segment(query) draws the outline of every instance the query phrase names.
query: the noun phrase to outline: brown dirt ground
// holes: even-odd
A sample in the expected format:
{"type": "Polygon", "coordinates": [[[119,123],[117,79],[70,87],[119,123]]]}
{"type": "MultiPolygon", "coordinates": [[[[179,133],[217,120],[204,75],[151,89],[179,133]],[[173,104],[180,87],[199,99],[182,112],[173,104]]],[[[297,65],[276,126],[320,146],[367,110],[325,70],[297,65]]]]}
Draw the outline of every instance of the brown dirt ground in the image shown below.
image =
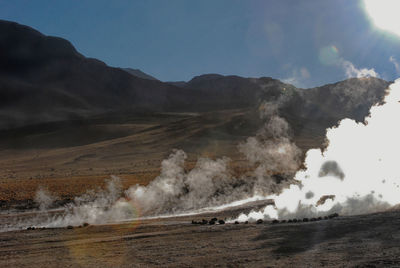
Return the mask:
{"type": "MultiPolygon", "coordinates": [[[[214,214],[189,217],[169,218],[106,225],[90,226],[85,228],[29,230],[0,233],[0,267],[217,267],[353,267],[400,267],[400,245],[399,212],[393,212],[355,217],[342,217],[328,221],[292,224],[231,224],[211,226],[192,225],[190,220],[215,216],[224,218],[237,215],[237,211],[227,211],[214,214]]],[[[174,148],[184,149],[188,154],[187,169],[193,168],[198,157],[212,157],[229,156],[232,160],[232,168],[235,174],[245,173],[251,168],[237,151],[237,144],[256,133],[257,128],[248,127],[248,111],[222,111],[217,114],[193,114],[165,115],[161,117],[131,118],[122,122],[96,121],[83,125],[24,131],[3,136],[0,142],[0,204],[4,210],[12,207],[27,208],[39,186],[43,186],[63,200],[68,200],[89,190],[104,186],[106,179],[113,175],[119,176],[125,188],[137,183],[146,184],[158,175],[161,161],[167,157],[174,148]]],[[[299,147],[306,149],[322,143],[323,137],[305,136],[295,138],[299,147]]],[[[0,213],[0,217],[13,217],[8,213],[0,213]]]]}
{"type": "Polygon", "coordinates": [[[101,225],[70,229],[40,229],[0,233],[0,267],[400,267],[400,212],[393,212],[338,218],[316,222],[289,224],[272,224],[267,222],[259,224],[192,225],[190,221],[193,217],[158,219],[109,225],[101,225]]]}
{"type": "MultiPolygon", "coordinates": [[[[234,174],[242,174],[252,169],[237,149],[237,145],[248,137],[255,134],[259,125],[252,123],[248,110],[230,110],[216,113],[192,114],[185,113],[143,117],[127,117],[122,121],[106,119],[98,119],[78,125],[36,127],[32,130],[23,129],[7,135],[3,134],[0,144],[0,209],[32,207],[32,201],[38,187],[45,187],[62,201],[67,201],[89,190],[104,186],[106,181],[112,174],[120,177],[124,188],[137,184],[147,184],[159,174],[161,162],[176,148],[184,150],[188,155],[186,169],[192,169],[199,157],[217,158],[227,156],[232,159],[231,166],[234,174]]],[[[306,137],[298,137],[297,142],[300,146],[309,147],[318,143],[320,138],[314,140],[306,137]]]]}
{"type": "Polygon", "coordinates": [[[169,155],[174,148],[183,148],[189,153],[186,165],[188,169],[193,168],[198,157],[217,157],[225,155],[229,155],[237,158],[235,151],[238,137],[231,137],[227,140],[212,140],[206,132],[214,129],[231,121],[233,117],[242,115],[243,111],[233,111],[215,115],[201,115],[183,114],[162,116],[158,118],[152,117],[146,120],[141,117],[130,119],[134,122],[108,122],[106,127],[104,122],[89,123],[83,126],[59,127],[55,130],[46,128],[32,131],[23,130],[1,141],[0,148],[0,203],[3,209],[22,202],[32,200],[38,187],[42,186],[62,199],[70,199],[83,193],[87,190],[104,186],[106,180],[112,175],[120,177],[124,188],[137,184],[146,184],[159,174],[161,161],[169,155]],[[105,132],[96,136],[97,131],[105,132]],[[82,140],[86,140],[86,144],[80,144],[82,140]]]}

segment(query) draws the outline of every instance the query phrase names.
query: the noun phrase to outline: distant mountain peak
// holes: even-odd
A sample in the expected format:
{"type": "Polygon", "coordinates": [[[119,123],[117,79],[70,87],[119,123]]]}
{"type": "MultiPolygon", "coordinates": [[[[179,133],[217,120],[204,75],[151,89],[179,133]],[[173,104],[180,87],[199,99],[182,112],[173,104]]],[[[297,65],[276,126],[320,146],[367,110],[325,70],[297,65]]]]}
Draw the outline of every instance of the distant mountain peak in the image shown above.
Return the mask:
{"type": "Polygon", "coordinates": [[[159,80],[152,76],[146,73],[145,73],[139,69],[127,68],[122,68],[122,70],[123,70],[134,76],[145,79],[151,80],[155,80],[159,81],[159,80]]]}
{"type": "Polygon", "coordinates": [[[300,126],[297,131],[302,131],[300,127],[310,123],[319,126],[322,132],[340,119],[348,117],[362,121],[372,105],[381,101],[389,83],[376,78],[352,79],[312,89],[300,89],[269,77],[249,78],[232,75],[206,74],[195,77],[187,82],[162,82],[140,70],[129,68],[113,68],[98,60],[87,58],[80,54],[69,41],[56,37],[46,36],[27,26],[0,20],[0,130],[49,122],[66,121],[113,113],[176,112],[207,112],[231,109],[250,109],[255,111],[263,101],[272,102],[285,95],[285,104],[281,109],[283,115],[294,125],[300,126]]]}
{"type": "Polygon", "coordinates": [[[189,82],[202,81],[209,80],[213,80],[221,78],[225,77],[224,76],[219,74],[209,73],[211,74],[204,74],[193,77],[189,82]]]}

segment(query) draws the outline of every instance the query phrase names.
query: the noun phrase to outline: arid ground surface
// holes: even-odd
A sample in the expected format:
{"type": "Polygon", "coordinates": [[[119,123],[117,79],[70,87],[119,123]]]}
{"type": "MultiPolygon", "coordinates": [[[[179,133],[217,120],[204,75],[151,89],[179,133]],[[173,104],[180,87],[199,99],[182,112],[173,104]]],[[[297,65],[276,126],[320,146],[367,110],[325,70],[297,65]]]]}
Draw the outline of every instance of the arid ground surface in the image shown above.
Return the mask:
{"type": "MultiPolygon", "coordinates": [[[[135,220],[131,222],[52,229],[26,229],[39,222],[25,221],[30,217],[46,217],[54,224],[53,214],[62,213],[66,205],[88,191],[98,191],[112,175],[120,177],[123,190],[137,184],[146,185],[160,174],[160,165],[176,148],[186,152],[184,168],[186,173],[195,167],[198,159],[204,157],[215,159],[227,156],[228,179],[239,178],[238,183],[225,183],[215,192],[238,199],[225,185],[249,194],[240,188],[246,179],[259,179],[258,175],[265,175],[275,184],[284,187],[293,182],[293,167],[299,168],[307,150],[326,146],[325,135],[326,129],[337,125],[340,120],[348,118],[363,122],[373,104],[382,104],[390,82],[371,77],[354,78],[314,88],[302,89],[269,77],[247,78],[233,75],[205,74],[196,76],[188,82],[162,82],[147,76],[143,78],[125,69],[111,67],[99,60],[85,57],[67,40],[57,37],[47,36],[32,28],[0,19],[0,267],[206,267],[210,266],[251,267],[285,266],[289,267],[350,266],[400,266],[398,221],[399,213],[394,211],[366,216],[342,217],[329,220],[291,224],[251,223],[245,224],[197,225],[190,222],[212,217],[231,218],[255,208],[265,207],[265,203],[256,202],[239,207],[204,215],[135,220]],[[293,142],[300,148],[302,153],[292,152],[296,159],[295,164],[271,168],[276,164],[286,162],[276,154],[253,161],[238,151],[238,144],[255,135],[259,141],[251,151],[258,151],[267,140],[293,142]],[[267,165],[272,158],[274,165],[267,165]]],[[[100,223],[107,223],[118,218],[113,215],[100,223]]],[[[267,191],[279,191],[282,187],[270,187],[267,191]]],[[[190,192],[190,187],[184,186],[181,193],[190,192]]],[[[198,185],[206,192],[212,192],[202,184],[198,185]]],[[[286,151],[282,146],[278,151],[280,155],[286,151]]]]}
{"type": "MultiPolygon", "coordinates": [[[[358,266],[377,267],[400,266],[399,232],[400,213],[394,212],[356,217],[344,217],[318,222],[273,225],[269,223],[257,224],[193,225],[190,221],[213,217],[226,218],[235,217],[240,212],[259,207],[266,204],[254,203],[244,208],[219,212],[215,214],[145,220],[122,223],[74,228],[23,230],[0,233],[0,267],[214,267],[317,267],[321,266],[336,267],[358,266]]],[[[231,165],[233,172],[244,173],[249,167],[237,150],[237,144],[256,133],[259,124],[249,125],[249,111],[233,110],[210,114],[170,114],[154,117],[136,117],[120,121],[113,119],[108,121],[104,119],[64,126],[47,126],[36,129],[23,129],[16,132],[3,134],[0,162],[0,199],[2,207],[0,223],[8,222],[21,212],[35,208],[34,195],[39,186],[43,186],[58,197],[58,206],[91,189],[104,186],[106,179],[113,175],[119,176],[125,189],[136,183],[146,185],[159,174],[161,161],[175,148],[184,149],[188,155],[186,166],[189,170],[194,166],[198,157],[215,157],[229,156],[232,160],[231,165]]],[[[305,149],[321,144],[323,136],[315,136],[313,128],[305,128],[302,135],[295,138],[298,146],[305,149]]]]}
{"type": "Polygon", "coordinates": [[[104,182],[112,175],[120,176],[124,189],[137,183],[146,184],[159,174],[161,161],[169,155],[174,148],[187,150],[188,155],[187,164],[188,168],[193,167],[197,158],[203,156],[217,157],[224,155],[239,157],[236,148],[240,136],[228,135],[228,140],[215,137],[227,132],[225,125],[230,123],[235,117],[244,115],[244,111],[229,111],[217,115],[197,114],[172,114],[142,115],[131,117],[92,120],[88,122],[68,123],[64,125],[48,125],[35,128],[19,129],[9,133],[4,133],[0,145],[0,201],[4,210],[15,206],[23,208],[32,204],[35,193],[39,186],[44,186],[51,192],[58,196],[60,201],[67,201],[92,189],[104,186],[104,182]]]}
{"type": "MultiPolygon", "coordinates": [[[[219,267],[353,267],[400,267],[400,212],[393,212],[361,216],[345,217],[315,222],[276,225],[266,222],[259,224],[192,225],[190,221],[213,217],[226,218],[237,216],[239,212],[230,210],[214,214],[145,220],[105,225],[92,225],[87,227],[25,230],[0,233],[0,267],[219,267]]],[[[14,133],[6,133],[2,135],[0,157],[0,199],[2,208],[0,223],[9,221],[16,214],[36,207],[33,201],[37,187],[42,186],[58,197],[57,201],[59,206],[91,189],[104,186],[106,179],[113,175],[119,176],[125,189],[136,183],[146,185],[159,174],[161,161],[175,148],[184,149],[188,155],[186,166],[188,170],[194,166],[198,157],[230,157],[232,170],[241,174],[252,168],[237,151],[237,144],[258,131],[259,122],[249,125],[251,113],[245,110],[232,110],[209,114],[165,114],[161,117],[135,117],[122,120],[95,120],[74,125],[42,127],[38,129],[21,129],[14,133]]],[[[296,144],[304,150],[322,144],[323,136],[315,135],[312,125],[304,128],[301,135],[296,136],[296,144]]],[[[247,209],[258,208],[260,204],[251,204],[247,209]]]]}
{"type": "MultiPolygon", "coordinates": [[[[355,217],[341,217],[330,220],[316,222],[273,225],[269,223],[257,224],[193,225],[190,221],[213,217],[228,218],[237,216],[239,211],[229,210],[214,214],[145,220],[105,225],[92,225],[87,227],[25,230],[0,233],[0,267],[214,267],[321,267],[343,267],[354,266],[381,267],[400,266],[399,232],[400,213],[393,212],[355,217]]],[[[14,133],[3,134],[0,157],[0,199],[2,207],[0,223],[6,222],[19,213],[35,207],[34,194],[41,185],[58,197],[57,201],[60,206],[90,189],[104,186],[106,179],[113,175],[120,176],[124,189],[136,183],[146,185],[159,174],[161,161],[175,148],[184,149],[188,155],[186,165],[189,170],[194,166],[198,157],[230,157],[233,172],[242,174],[251,168],[237,149],[237,144],[257,132],[260,123],[249,125],[251,113],[245,110],[232,110],[209,114],[166,114],[161,117],[137,117],[121,120],[95,120],[74,125],[21,129],[14,133]]],[[[316,136],[311,125],[295,138],[297,145],[305,150],[322,143],[324,136],[316,136]]],[[[244,210],[260,207],[264,204],[253,203],[244,210]]]]}
{"type": "MultiPolygon", "coordinates": [[[[104,186],[106,180],[112,175],[119,176],[125,189],[137,183],[145,185],[159,175],[161,161],[166,158],[175,149],[183,149],[188,155],[186,162],[187,169],[193,168],[199,157],[209,157],[214,159],[220,157],[228,157],[232,160],[230,164],[233,172],[242,174],[252,168],[237,148],[239,143],[245,141],[247,137],[255,135],[261,124],[253,110],[231,110],[209,113],[195,113],[155,114],[94,119],[82,122],[72,122],[43,125],[38,127],[24,128],[1,133],[0,146],[0,205],[1,209],[17,208],[22,209],[34,207],[33,199],[38,188],[42,186],[58,197],[58,202],[62,204],[84,193],[88,190],[104,186]]],[[[316,135],[312,125],[302,129],[302,134],[296,137],[296,144],[304,150],[322,144],[324,137],[316,135]]]]}
{"type": "Polygon", "coordinates": [[[400,213],[395,211],[361,216],[342,217],[314,222],[273,224],[266,222],[258,224],[193,225],[190,221],[209,217],[227,217],[230,211],[224,213],[137,221],[117,224],[92,226],[70,229],[42,229],[7,232],[0,233],[0,267],[172,267],[342,267],[400,267],[400,213]]]}

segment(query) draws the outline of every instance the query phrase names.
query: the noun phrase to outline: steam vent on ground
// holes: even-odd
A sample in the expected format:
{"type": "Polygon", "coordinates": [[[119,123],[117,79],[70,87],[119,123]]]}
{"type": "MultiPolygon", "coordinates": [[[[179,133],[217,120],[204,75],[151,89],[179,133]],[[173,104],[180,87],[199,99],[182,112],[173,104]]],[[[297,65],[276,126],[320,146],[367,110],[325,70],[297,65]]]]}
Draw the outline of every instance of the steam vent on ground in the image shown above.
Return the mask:
{"type": "Polygon", "coordinates": [[[400,23],[398,13],[400,2],[395,0],[219,1],[161,1],[81,1],[71,5],[69,1],[15,1],[0,2],[0,267],[366,267],[400,267],[400,212],[400,176],[398,165],[400,142],[400,23]]]}

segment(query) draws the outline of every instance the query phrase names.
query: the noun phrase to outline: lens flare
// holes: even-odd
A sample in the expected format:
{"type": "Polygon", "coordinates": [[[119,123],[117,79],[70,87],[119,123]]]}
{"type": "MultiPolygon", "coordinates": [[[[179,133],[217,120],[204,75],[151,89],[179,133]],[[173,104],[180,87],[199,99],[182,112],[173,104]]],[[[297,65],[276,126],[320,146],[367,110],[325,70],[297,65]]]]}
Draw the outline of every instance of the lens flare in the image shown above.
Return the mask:
{"type": "Polygon", "coordinates": [[[322,64],[327,65],[333,65],[338,63],[339,59],[339,52],[336,46],[332,45],[328,46],[327,46],[320,49],[319,54],[319,59],[322,64]]]}
{"type": "Polygon", "coordinates": [[[370,115],[366,120],[367,124],[358,123],[353,120],[347,119],[342,120],[338,127],[327,129],[328,147],[323,152],[319,149],[312,149],[308,151],[305,161],[305,170],[298,171],[295,177],[301,184],[293,184],[278,195],[274,195],[267,197],[275,201],[275,206],[269,205],[263,211],[253,212],[247,215],[243,214],[239,216],[238,220],[255,220],[259,218],[280,218],[325,216],[329,213],[337,212],[343,215],[355,215],[383,211],[400,204],[400,176],[398,170],[398,159],[400,144],[400,130],[398,116],[400,112],[400,78],[388,88],[384,105],[376,105],[371,108],[370,115]]]}
{"type": "Polygon", "coordinates": [[[122,237],[131,234],[121,225],[119,229],[115,229],[112,225],[102,227],[102,231],[111,235],[105,238],[98,236],[98,229],[92,229],[90,226],[85,228],[76,228],[71,232],[67,232],[64,236],[65,241],[64,244],[65,248],[68,249],[69,257],[73,260],[77,267],[93,267],[93,264],[101,260],[102,264],[101,267],[118,267],[122,265],[126,262],[128,249],[127,244],[125,240],[118,240],[118,244],[114,241],[117,239],[109,237],[122,237]]]}
{"type": "Polygon", "coordinates": [[[400,36],[400,18],[398,14],[400,7],[400,1],[396,0],[364,0],[364,6],[366,11],[370,17],[373,22],[375,26],[383,30],[385,30],[400,36]]]}

